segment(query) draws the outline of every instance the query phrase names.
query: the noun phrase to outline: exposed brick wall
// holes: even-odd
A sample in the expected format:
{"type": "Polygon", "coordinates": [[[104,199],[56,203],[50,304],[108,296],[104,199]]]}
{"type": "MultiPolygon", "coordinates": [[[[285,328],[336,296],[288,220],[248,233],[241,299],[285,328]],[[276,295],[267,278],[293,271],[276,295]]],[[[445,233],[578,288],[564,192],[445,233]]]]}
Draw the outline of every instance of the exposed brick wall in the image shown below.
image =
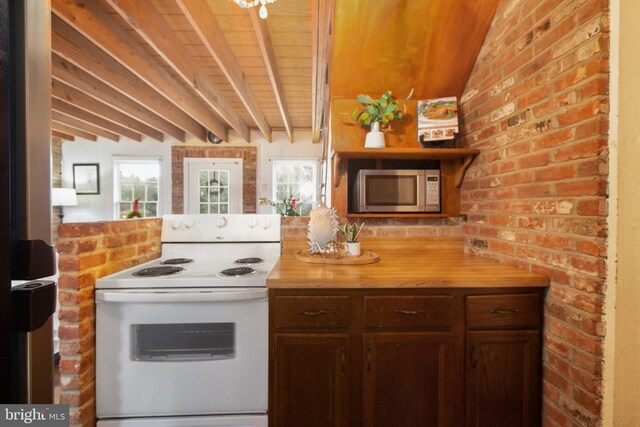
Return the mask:
{"type": "Polygon", "coordinates": [[[96,279],[150,260],[160,256],[160,241],[161,219],[137,219],[133,220],[106,222],[62,224],[59,228],[58,250],[60,254],[59,265],[60,275],[59,282],[60,322],[59,333],[60,339],[61,403],[70,405],[71,425],[95,426],[95,320],[94,287],[96,279]]]}
{"type": "MultiPolygon", "coordinates": [[[[418,238],[427,237],[460,237],[460,224],[458,218],[367,218],[365,221],[365,226],[360,235],[364,238],[372,237],[409,238],[414,237],[418,238]]],[[[309,217],[282,217],[282,237],[283,241],[287,239],[297,239],[306,238],[308,230],[309,217]]],[[[341,223],[347,222],[345,218],[339,218],[341,223]]],[[[353,223],[353,219],[348,220],[353,223]]]]}
{"type": "MultiPolygon", "coordinates": [[[[52,172],[52,188],[58,188],[62,187],[62,141],[60,138],[52,137],[51,142],[52,172]]],[[[52,210],[51,220],[52,224],[52,244],[55,245],[57,241],[57,229],[60,223],[58,216],[58,207],[53,207],[52,210]]]]}
{"type": "Polygon", "coordinates": [[[257,149],[255,146],[243,147],[213,147],[191,146],[172,146],[172,213],[176,214],[180,214],[184,213],[184,158],[243,158],[243,213],[256,213],[256,198],[257,190],[256,185],[257,149]]]}
{"type": "Polygon", "coordinates": [[[467,251],[490,256],[502,262],[550,276],[552,284],[546,300],[544,350],[544,384],[543,417],[545,426],[596,426],[601,420],[603,349],[603,307],[605,276],[607,189],[608,60],[609,42],[608,1],[601,0],[502,0],[461,101],[463,145],[480,149],[481,153],[468,172],[461,193],[461,210],[468,215],[468,222],[461,225],[467,251]]]}

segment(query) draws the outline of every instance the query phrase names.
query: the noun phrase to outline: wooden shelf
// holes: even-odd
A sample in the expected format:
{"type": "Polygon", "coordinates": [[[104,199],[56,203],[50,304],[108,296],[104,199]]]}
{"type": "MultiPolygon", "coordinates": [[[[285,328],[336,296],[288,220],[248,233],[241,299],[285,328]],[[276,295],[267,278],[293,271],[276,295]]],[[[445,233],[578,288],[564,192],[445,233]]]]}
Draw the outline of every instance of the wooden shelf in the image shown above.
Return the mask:
{"type": "Polygon", "coordinates": [[[449,217],[449,215],[442,213],[409,213],[390,212],[386,213],[347,213],[345,217],[350,218],[410,218],[442,218],[449,217]]]}
{"type": "Polygon", "coordinates": [[[456,189],[461,186],[466,171],[473,160],[481,151],[477,149],[441,148],[397,148],[393,147],[380,149],[366,149],[361,147],[351,148],[336,148],[333,153],[332,157],[333,161],[333,182],[335,187],[339,187],[341,174],[340,169],[342,160],[355,159],[415,159],[426,160],[430,159],[435,160],[461,160],[460,164],[456,171],[455,176],[456,189]]]}

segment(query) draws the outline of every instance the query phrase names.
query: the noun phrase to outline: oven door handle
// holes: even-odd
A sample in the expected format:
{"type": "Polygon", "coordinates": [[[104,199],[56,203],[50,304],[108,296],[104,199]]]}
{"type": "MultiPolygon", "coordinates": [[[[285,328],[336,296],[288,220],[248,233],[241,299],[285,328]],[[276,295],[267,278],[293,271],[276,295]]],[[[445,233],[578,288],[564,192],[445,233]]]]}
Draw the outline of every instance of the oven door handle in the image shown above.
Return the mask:
{"type": "Polygon", "coordinates": [[[184,292],[179,291],[143,290],[98,291],[95,296],[96,303],[145,303],[204,302],[217,302],[267,299],[268,291],[265,287],[260,289],[226,290],[204,290],[184,292]]]}

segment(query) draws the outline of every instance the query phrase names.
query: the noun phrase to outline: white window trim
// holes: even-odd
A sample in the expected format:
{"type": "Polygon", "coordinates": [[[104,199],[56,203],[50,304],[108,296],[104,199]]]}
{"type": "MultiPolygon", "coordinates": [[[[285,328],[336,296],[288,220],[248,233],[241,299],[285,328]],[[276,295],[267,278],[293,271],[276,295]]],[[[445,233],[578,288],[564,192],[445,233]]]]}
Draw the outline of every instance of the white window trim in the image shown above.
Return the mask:
{"type": "Polygon", "coordinates": [[[162,217],[162,202],[162,191],[164,191],[163,178],[163,158],[158,156],[112,156],[113,186],[113,195],[112,199],[113,217],[116,220],[120,220],[118,206],[120,196],[119,177],[119,165],[123,163],[145,164],[158,163],[159,165],[158,192],[158,199],[156,209],[156,217],[162,217]]]}
{"type": "Polygon", "coordinates": [[[316,157],[272,157],[267,160],[269,160],[271,171],[271,178],[269,184],[269,198],[274,201],[275,196],[274,192],[275,188],[274,185],[276,177],[275,176],[275,169],[274,165],[278,162],[295,161],[307,161],[316,163],[316,184],[314,189],[315,197],[313,202],[312,209],[318,207],[321,195],[320,184],[321,184],[320,180],[322,179],[321,170],[322,162],[320,158],[316,157]]]}

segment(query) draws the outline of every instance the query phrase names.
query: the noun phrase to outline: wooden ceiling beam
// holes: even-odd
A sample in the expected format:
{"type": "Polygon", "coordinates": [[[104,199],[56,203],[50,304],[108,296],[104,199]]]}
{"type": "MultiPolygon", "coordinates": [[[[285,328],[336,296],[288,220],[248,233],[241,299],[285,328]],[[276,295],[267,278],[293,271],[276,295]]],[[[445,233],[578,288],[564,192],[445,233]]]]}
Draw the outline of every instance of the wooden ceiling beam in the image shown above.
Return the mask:
{"type": "Polygon", "coordinates": [[[71,135],[79,137],[88,140],[93,141],[97,141],[97,136],[85,131],[51,120],[51,128],[54,130],[67,135],[71,135]]]}
{"type": "Polygon", "coordinates": [[[267,140],[271,143],[271,128],[257,101],[255,96],[235,55],[227,42],[225,35],[207,2],[200,0],[175,0],[178,6],[208,51],[215,61],[242,102],[251,117],[267,140]]]}
{"type": "Polygon", "coordinates": [[[258,16],[257,8],[252,8],[249,12],[253,27],[257,37],[263,59],[266,66],[269,77],[280,113],[290,142],[293,142],[293,129],[285,96],[279,72],[275,53],[268,25],[266,21],[258,16]]]}
{"type": "Polygon", "coordinates": [[[222,93],[213,83],[211,78],[202,68],[197,61],[178,41],[160,14],[150,2],[119,0],[105,0],[165,61],[201,98],[210,108],[214,111],[246,141],[250,142],[250,131],[248,126],[222,93]]]}
{"type": "Polygon", "coordinates": [[[69,116],[87,123],[101,128],[105,130],[139,142],[142,141],[142,135],[139,133],[115,123],[112,122],[92,113],[56,98],[52,98],[51,105],[53,111],[69,116]]]}
{"type": "Polygon", "coordinates": [[[82,92],[63,82],[58,80],[54,77],[52,80],[52,96],[65,104],[59,104],[60,111],[81,118],[82,112],[84,111],[104,119],[112,123],[129,129],[148,136],[161,142],[165,139],[163,133],[137,120],[82,92]]]}
{"type": "Polygon", "coordinates": [[[61,139],[69,141],[74,141],[75,139],[75,137],[69,134],[54,130],[53,129],[51,133],[53,137],[61,138],[61,139]]]}
{"type": "Polygon", "coordinates": [[[170,103],[165,98],[93,43],[58,17],[53,14],[52,19],[52,50],[59,55],[87,72],[102,82],[101,86],[107,85],[114,90],[154,111],[154,115],[150,118],[153,123],[148,124],[183,142],[185,141],[185,131],[192,133],[197,139],[206,140],[206,130],[203,126],[181,110],[170,103]]]}
{"type": "Polygon", "coordinates": [[[184,87],[176,83],[173,77],[160,60],[148,53],[141,44],[107,12],[102,1],[96,0],[87,3],[82,7],[75,6],[71,0],[51,0],[53,13],[109,54],[122,65],[161,94],[171,103],[189,115],[207,129],[214,133],[224,141],[228,141],[228,128],[192,94],[187,91],[184,87]]]}
{"type": "Polygon", "coordinates": [[[330,46],[328,41],[331,36],[332,28],[333,6],[333,0],[311,0],[312,24],[312,132],[312,142],[316,143],[320,141],[322,128],[327,125],[323,121],[323,117],[326,117],[325,109],[327,108],[326,90],[327,82],[329,50],[330,46]]]}
{"type": "Polygon", "coordinates": [[[59,123],[99,136],[100,136],[113,141],[118,142],[120,138],[118,134],[104,129],[100,127],[83,121],[68,115],[55,111],[51,111],[51,119],[59,123]]]}
{"type": "Polygon", "coordinates": [[[72,102],[91,104],[90,99],[98,100],[112,107],[123,114],[133,117],[151,127],[183,142],[186,140],[185,132],[139,103],[125,96],[102,81],[52,52],[52,76],[60,82],[66,82],[63,88],[67,92],[62,99],[72,102]],[[83,93],[87,97],[75,96],[79,93],[83,93]],[[71,87],[76,91],[66,90],[71,87]]]}

